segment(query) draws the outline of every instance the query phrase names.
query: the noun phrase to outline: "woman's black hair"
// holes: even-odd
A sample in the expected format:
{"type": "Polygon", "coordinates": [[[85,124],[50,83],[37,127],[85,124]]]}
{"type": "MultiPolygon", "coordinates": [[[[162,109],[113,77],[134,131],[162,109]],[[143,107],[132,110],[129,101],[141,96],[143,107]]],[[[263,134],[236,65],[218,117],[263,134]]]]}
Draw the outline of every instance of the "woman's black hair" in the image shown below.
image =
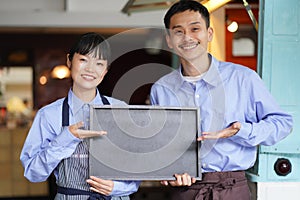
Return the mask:
{"type": "Polygon", "coordinates": [[[72,60],[75,53],[81,54],[82,55],[86,55],[91,54],[93,57],[105,60],[110,61],[111,52],[109,43],[103,38],[100,34],[92,32],[82,34],[78,40],[70,50],[68,59],[71,61],[72,60]]]}
{"type": "Polygon", "coordinates": [[[210,17],[207,8],[200,3],[196,1],[192,0],[180,0],[180,1],[172,5],[165,15],[164,20],[165,27],[167,30],[167,32],[170,28],[170,20],[172,16],[178,13],[184,12],[184,11],[188,10],[192,11],[199,12],[205,21],[206,23],[206,25],[207,29],[210,25],[210,17]]]}

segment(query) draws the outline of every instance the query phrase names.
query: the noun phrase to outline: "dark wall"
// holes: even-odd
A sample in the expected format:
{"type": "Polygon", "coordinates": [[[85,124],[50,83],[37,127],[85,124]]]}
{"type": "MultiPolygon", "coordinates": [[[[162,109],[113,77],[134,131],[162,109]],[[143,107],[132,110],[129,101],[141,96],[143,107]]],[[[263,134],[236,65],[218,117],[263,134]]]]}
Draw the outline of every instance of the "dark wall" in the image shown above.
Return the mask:
{"type": "MultiPolygon", "coordinates": [[[[56,65],[66,63],[66,55],[70,47],[80,34],[76,34],[24,33],[0,33],[0,66],[33,66],[33,86],[34,108],[38,109],[45,105],[50,103],[66,95],[71,83],[70,79],[57,80],[49,78],[48,83],[44,85],[39,84],[39,79],[41,75],[45,75],[49,76],[51,69],[56,65]]],[[[171,54],[163,50],[157,54],[152,54],[146,51],[143,48],[148,35],[139,33],[137,35],[132,34],[114,39],[109,39],[114,54],[117,54],[112,61],[110,70],[99,87],[100,92],[110,96],[113,94],[118,98],[122,98],[122,94],[119,95],[113,92],[115,86],[122,76],[132,69],[141,65],[149,63],[159,63],[170,66],[171,64],[171,54]],[[132,48],[132,45],[136,45],[136,47],[132,48]]],[[[130,100],[126,103],[135,104],[145,104],[152,82],[140,86],[134,91],[130,91],[131,95],[130,100]]],[[[111,35],[106,35],[103,37],[111,38],[111,35]]]]}
{"type": "Polygon", "coordinates": [[[65,95],[67,90],[70,87],[69,80],[55,80],[49,79],[48,83],[43,86],[39,84],[39,79],[41,75],[45,75],[49,76],[51,69],[58,64],[65,64],[66,61],[65,56],[68,48],[78,35],[56,34],[23,34],[6,33],[4,34],[0,34],[0,66],[33,66],[33,94],[34,108],[37,109],[65,95]]]}

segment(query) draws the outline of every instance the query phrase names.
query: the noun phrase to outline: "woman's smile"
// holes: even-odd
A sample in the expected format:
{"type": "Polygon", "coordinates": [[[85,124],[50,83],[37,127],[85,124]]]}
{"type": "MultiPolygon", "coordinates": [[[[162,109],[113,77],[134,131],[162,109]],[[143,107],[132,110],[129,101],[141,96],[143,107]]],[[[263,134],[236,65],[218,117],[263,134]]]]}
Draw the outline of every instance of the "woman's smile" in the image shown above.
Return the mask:
{"type": "Polygon", "coordinates": [[[97,78],[95,76],[88,74],[82,74],[81,77],[86,80],[94,80],[97,78]]]}

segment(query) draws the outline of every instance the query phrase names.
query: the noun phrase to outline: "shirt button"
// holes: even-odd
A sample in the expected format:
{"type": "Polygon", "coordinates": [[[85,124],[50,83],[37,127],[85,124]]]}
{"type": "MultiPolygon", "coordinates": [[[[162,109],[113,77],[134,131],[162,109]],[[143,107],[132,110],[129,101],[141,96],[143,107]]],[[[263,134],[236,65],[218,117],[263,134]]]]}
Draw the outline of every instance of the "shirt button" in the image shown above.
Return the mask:
{"type": "Polygon", "coordinates": [[[196,94],[195,97],[198,98],[201,96],[198,94],[196,94]]]}

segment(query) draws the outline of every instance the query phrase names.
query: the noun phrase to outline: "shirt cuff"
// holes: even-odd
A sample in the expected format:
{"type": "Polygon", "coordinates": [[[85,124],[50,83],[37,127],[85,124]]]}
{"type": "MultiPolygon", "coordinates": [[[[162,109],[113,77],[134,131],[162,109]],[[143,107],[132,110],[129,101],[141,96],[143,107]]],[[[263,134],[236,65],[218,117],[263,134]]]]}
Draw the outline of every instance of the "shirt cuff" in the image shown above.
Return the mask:
{"type": "Polygon", "coordinates": [[[241,127],[239,131],[234,135],[233,134],[232,139],[239,139],[237,140],[246,139],[246,141],[249,137],[252,131],[252,125],[249,123],[241,123],[241,127]]]}
{"type": "Polygon", "coordinates": [[[113,196],[127,196],[137,191],[140,183],[140,181],[112,181],[114,182],[114,186],[112,191],[110,195],[113,196]]]}
{"type": "Polygon", "coordinates": [[[69,130],[68,127],[63,127],[63,129],[61,133],[52,141],[52,145],[58,147],[68,147],[74,144],[76,145],[81,141],[80,139],[75,137],[69,130]]]}

